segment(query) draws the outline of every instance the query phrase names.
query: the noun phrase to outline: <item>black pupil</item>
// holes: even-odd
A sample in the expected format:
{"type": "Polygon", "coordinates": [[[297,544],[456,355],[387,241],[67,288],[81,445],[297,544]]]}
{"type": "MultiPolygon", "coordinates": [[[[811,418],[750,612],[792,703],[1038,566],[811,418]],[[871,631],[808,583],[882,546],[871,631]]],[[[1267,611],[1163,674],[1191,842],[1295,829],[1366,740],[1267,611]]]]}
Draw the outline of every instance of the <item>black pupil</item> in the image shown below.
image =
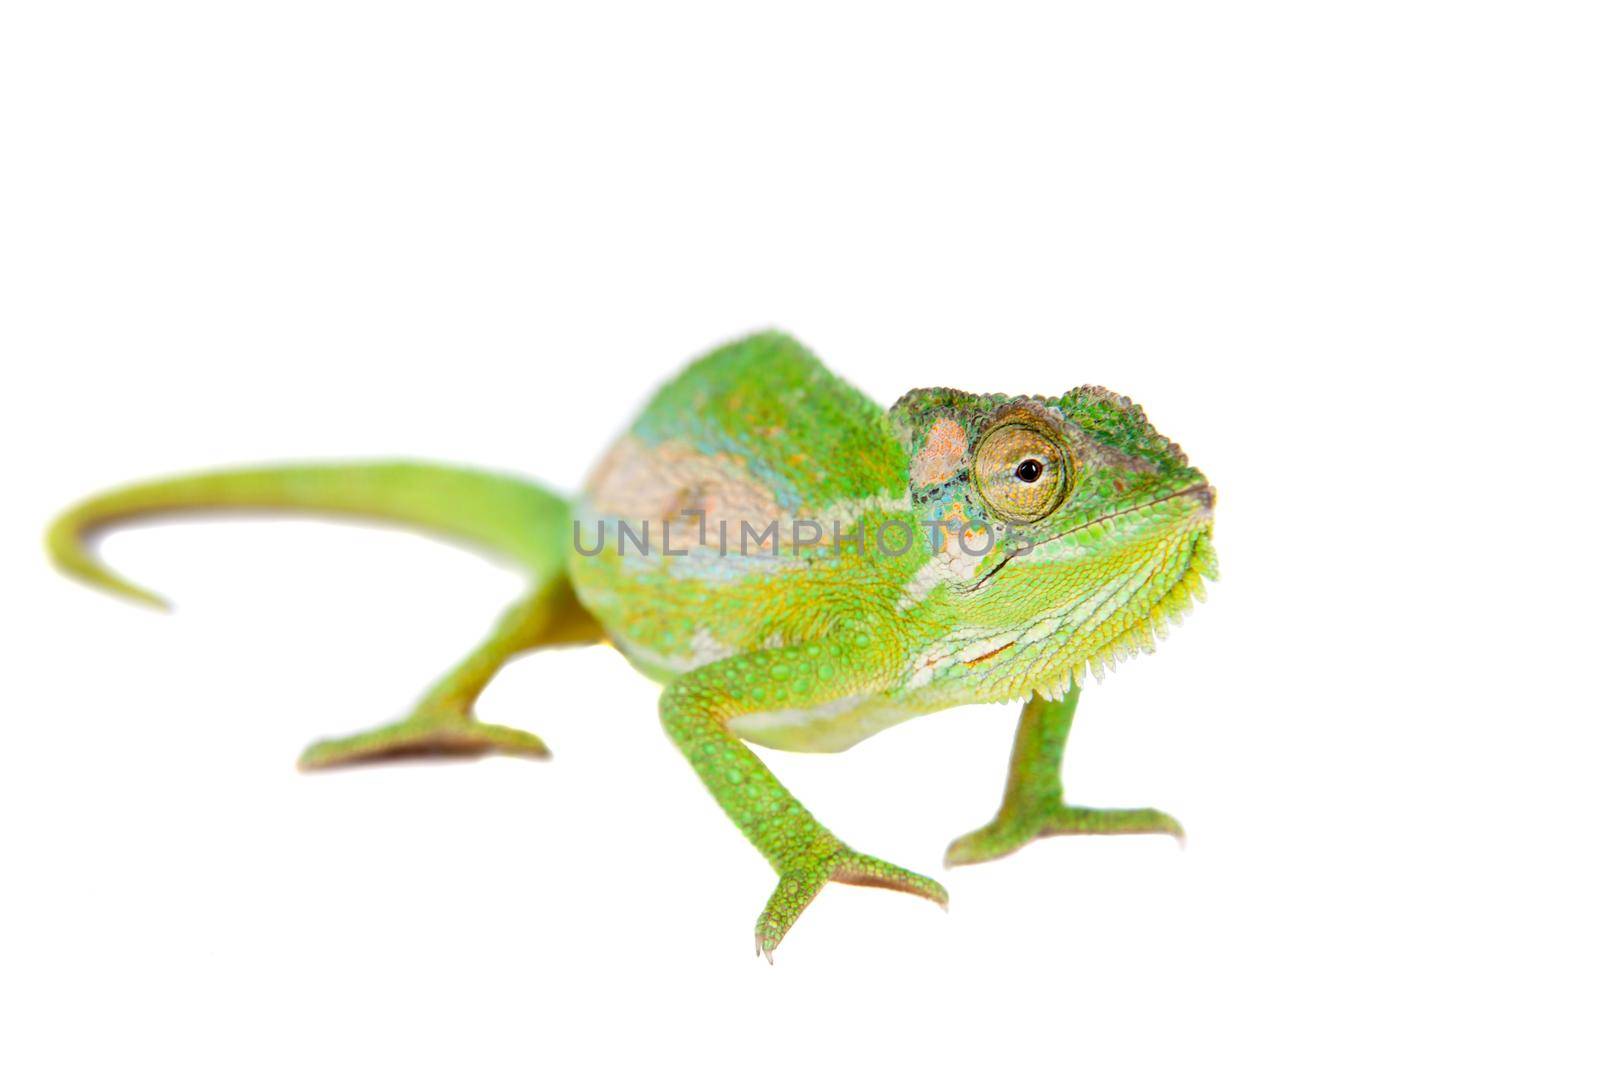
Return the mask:
{"type": "Polygon", "coordinates": [[[1030,458],[1022,462],[1016,469],[1015,474],[1018,479],[1027,483],[1034,483],[1043,475],[1043,466],[1038,460],[1030,458]]]}

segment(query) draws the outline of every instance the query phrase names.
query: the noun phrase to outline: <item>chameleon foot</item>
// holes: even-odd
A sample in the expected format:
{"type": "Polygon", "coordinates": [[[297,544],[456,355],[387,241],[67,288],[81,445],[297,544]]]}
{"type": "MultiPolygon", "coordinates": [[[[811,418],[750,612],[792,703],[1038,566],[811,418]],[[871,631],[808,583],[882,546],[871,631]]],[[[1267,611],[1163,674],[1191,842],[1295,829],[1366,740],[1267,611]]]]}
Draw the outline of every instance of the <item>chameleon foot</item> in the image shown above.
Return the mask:
{"type": "Polygon", "coordinates": [[[414,718],[344,738],[319,741],[308,747],[298,760],[301,770],[313,770],[351,764],[415,758],[471,758],[498,752],[532,758],[546,758],[551,753],[536,735],[509,727],[487,724],[468,718],[414,718]]]}
{"type": "Polygon", "coordinates": [[[921,896],[946,908],[949,897],[944,887],[934,880],[840,845],[837,850],[821,859],[799,863],[781,874],[779,883],[758,920],[755,931],[755,950],[771,963],[773,951],[804,909],[828,882],[889,888],[921,896]]]}
{"type": "Polygon", "coordinates": [[[1170,835],[1181,843],[1185,840],[1183,828],[1175,818],[1155,809],[1097,809],[1053,804],[1019,812],[1004,811],[988,824],[953,841],[946,851],[945,866],[950,867],[993,860],[1009,854],[1038,838],[1062,835],[1089,834],[1093,835],[1159,833],[1170,835]]]}

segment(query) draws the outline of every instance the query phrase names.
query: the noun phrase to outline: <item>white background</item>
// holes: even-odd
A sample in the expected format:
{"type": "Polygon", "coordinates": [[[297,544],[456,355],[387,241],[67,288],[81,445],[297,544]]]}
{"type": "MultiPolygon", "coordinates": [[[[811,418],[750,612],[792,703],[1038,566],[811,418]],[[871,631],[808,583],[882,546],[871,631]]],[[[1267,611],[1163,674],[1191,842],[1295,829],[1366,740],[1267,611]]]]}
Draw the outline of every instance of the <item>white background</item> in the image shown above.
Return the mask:
{"type": "MultiPolygon", "coordinates": [[[[1596,983],[1592,506],[1597,212],[1595,25],[1583,4],[1162,4],[641,8],[313,3],[260,5],[13,3],[0,15],[0,308],[4,730],[0,735],[0,1059],[11,1062],[567,1063],[624,1053],[633,1061],[878,1062],[1593,1062],[1596,983]],[[751,926],[774,881],[660,732],[652,688],[606,648],[533,657],[511,667],[482,702],[484,717],[539,732],[557,758],[296,774],[302,744],[390,719],[481,633],[518,583],[492,564],[407,534],[297,522],[165,525],[110,537],[107,558],[180,605],[168,618],[91,593],[49,572],[38,539],[53,510],[107,484],[173,470],[286,457],[418,455],[520,470],[568,490],[659,381],[712,344],[768,324],[789,329],[883,403],[920,384],[1050,394],[1090,381],[1134,395],[1219,486],[1220,584],[1171,641],[1086,694],[1068,756],[1068,796],[1080,803],[1166,806],[1192,831],[1187,852],[1164,839],[1049,840],[996,864],[948,872],[951,912],[881,890],[829,887],[767,965],[751,956],[751,926]]],[[[783,780],[851,844],[936,875],[945,841],[987,819],[998,799],[1014,712],[959,708],[882,734],[843,756],[770,756],[783,780]]]]}

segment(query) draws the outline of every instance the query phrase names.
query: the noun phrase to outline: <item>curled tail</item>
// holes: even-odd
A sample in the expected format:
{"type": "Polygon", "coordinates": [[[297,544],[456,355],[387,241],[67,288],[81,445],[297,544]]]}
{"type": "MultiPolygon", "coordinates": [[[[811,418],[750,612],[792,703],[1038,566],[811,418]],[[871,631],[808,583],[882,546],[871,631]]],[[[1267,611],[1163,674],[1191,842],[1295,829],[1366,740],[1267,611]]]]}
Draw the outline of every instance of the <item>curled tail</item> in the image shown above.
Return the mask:
{"type": "Polygon", "coordinates": [[[380,520],[462,541],[527,569],[536,586],[562,573],[570,519],[567,501],[526,481],[502,474],[414,462],[314,464],[240,469],[196,474],[132,485],[87,499],[61,515],[47,531],[47,549],[57,567],[93,586],[163,609],[169,606],[163,598],[118,576],[97,559],[88,540],[94,532],[142,517],[202,510],[281,511],[318,515],[346,515],[380,520]]]}

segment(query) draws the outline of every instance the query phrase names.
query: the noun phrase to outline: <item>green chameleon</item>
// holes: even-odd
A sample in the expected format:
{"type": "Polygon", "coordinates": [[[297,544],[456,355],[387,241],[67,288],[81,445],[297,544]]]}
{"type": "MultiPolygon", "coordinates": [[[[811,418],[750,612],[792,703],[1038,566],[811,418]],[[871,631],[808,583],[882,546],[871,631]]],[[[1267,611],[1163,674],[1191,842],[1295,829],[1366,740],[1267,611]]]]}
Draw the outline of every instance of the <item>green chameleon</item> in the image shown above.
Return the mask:
{"type": "Polygon", "coordinates": [[[912,390],[886,413],[782,333],[761,333],[711,352],[664,386],[604,457],[574,501],[510,476],[411,462],[306,465],[214,472],[131,486],[84,501],[55,521],[47,545],[59,567],[95,585],[162,607],[162,600],[103,568],[86,546],[86,534],[133,516],[197,509],[277,509],[378,518],[465,541],[520,564],[530,583],[482,643],[435,685],[403,721],[307,748],[303,769],[414,755],[549,754],[539,737],[475,719],[474,700],[510,657],[541,646],[608,641],[663,688],[658,709],[666,731],[725,812],[778,873],[778,884],[755,925],[756,948],[768,956],[826,882],[889,887],[946,903],[940,883],[851,848],[819,823],[744,742],[791,751],[837,752],[894,723],[953,706],[1025,699],[1000,809],[992,821],[949,845],[947,866],[994,859],[1050,834],[1164,833],[1183,839],[1179,822],[1156,809],[1098,810],[1064,804],[1059,769],[1083,678],[1153,645],[1214,576],[1212,487],[1128,399],[1094,386],[1051,398],[972,394],[944,388],[912,390]]]}

